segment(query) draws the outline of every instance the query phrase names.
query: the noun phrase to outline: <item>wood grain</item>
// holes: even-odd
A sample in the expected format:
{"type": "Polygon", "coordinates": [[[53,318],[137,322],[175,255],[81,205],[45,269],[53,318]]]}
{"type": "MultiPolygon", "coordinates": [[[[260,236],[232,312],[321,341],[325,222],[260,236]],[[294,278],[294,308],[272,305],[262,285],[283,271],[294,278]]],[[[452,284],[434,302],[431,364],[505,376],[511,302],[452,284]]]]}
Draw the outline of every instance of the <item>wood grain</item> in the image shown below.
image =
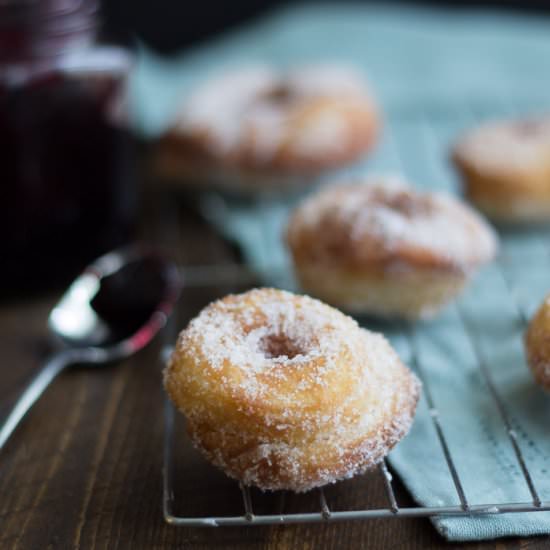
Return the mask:
{"type": "MultiPolygon", "coordinates": [[[[304,549],[426,549],[449,548],[489,549],[541,549],[550,547],[550,538],[512,539],[462,545],[445,543],[426,520],[414,519],[365,521],[334,524],[236,528],[198,529],[173,528],[164,523],[161,510],[162,478],[163,396],[158,358],[160,344],[159,340],[139,355],[117,366],[98,369],[77,368],[61,376],[46,393],[16,432],[0,456],[0,549],[78,548],[89,549],[145,548],[304,549]]],[[[14,399],[43,359],[47,346],[46,317],[57,296],[51,295],[0,306],[0,333],[2,337],[0,368],[0,414],[5,415],[14,399]]],[[[147,240],[161,241],[176,254],[179,261],[189,263],[217,262],[234,259],[233,252],[187,208],[174,213],[177,227],[167,231],[164,223],[149,223],[142,234],[147,240]]],[[[327,488],[327,498],[333,508],[361,502],[384,503],[383,487],[378,476],[369,476],[327,488]]],[[[208,481],[211,491],[209,496],[190,485],[178,485],[176,489],[188,497],[182,506],[198,512],[214,495],[218,508],[229,507],[235,491],[219,473],[212,471],[208,481]]],[[[268,506],[279,506],[289,512],[313,505],[307,496],[289,495],[274,503],[254,491],[254,502],[259,511],[268,506]]],[[[183,294],[178,321],[180,325],[212,296],[213,290],[195,291],[183,294]]],[[[178,480],[208,469],[204,464],[189,472],[189,464],[181,459],[178,480]]],[[[152,199],[146,218],[154,221],[164,206],[152,199]]],[[[407,494],[397,481],[396,492],[401,505],[412,504],[407,494]]],[[[219,288],[213,292],[222,294],[228,288],[219,288]]]]}

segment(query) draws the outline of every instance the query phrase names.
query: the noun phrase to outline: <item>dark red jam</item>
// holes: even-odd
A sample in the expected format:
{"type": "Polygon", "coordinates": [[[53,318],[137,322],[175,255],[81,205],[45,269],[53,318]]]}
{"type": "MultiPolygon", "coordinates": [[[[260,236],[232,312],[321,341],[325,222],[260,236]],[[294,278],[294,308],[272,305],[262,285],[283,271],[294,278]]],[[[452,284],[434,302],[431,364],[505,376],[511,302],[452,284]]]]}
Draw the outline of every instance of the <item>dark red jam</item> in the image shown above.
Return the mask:
{"type": "Polygon", "coordinates": [[[0,149],[0,238],[2,259],[0,263],[0,295],[7,296],[13,291],[43,287],[71,276],[96,256],[127,241],[132,231],[136,191],[131,173],[131,146],[124,115],[125,82],[129,66],[129,57],[123,49],[95,46],[91,40],[95,23],[95,5],[89,2],[74,0],[14,0],[0,5],[0,149]]]}

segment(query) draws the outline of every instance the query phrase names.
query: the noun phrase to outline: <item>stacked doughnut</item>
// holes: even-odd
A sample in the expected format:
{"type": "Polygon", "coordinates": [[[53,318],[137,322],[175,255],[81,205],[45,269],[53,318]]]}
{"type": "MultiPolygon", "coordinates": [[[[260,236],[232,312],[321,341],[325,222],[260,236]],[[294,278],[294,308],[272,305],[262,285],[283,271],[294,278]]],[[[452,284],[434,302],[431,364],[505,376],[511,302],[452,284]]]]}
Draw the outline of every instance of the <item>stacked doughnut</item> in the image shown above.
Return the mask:
{"type": "Polygon", "coordinates": [[[207,186],[212,185],[236,191],[252,191],[286,188],[311,182],[321,173],[353,161],[371,149],[379,133],[380,119],[375,105],[366,86],[359,75],[350,68],[327,65],[313,65],[282,72],[266,66],[256,66],[228,71],[213,78],[198,88],[181,107],[172,126],[159,141],[156,158],[157,171],[162,177],[207,186]]]}
{"type": "Polygon", "coordinates": [[[256,289],[240,295],[231,295],[209,305],[182,332],[164,374],[165,387],[173,402],[186,415],[189,435],[209,461],[245,484],[271,490],[284,489],[303,491],[360,473],[378,463],[409,430],[419,395],[419,383],[382,336],[360,328],[355,321],[317,300],[274,289],[256,289]]]}

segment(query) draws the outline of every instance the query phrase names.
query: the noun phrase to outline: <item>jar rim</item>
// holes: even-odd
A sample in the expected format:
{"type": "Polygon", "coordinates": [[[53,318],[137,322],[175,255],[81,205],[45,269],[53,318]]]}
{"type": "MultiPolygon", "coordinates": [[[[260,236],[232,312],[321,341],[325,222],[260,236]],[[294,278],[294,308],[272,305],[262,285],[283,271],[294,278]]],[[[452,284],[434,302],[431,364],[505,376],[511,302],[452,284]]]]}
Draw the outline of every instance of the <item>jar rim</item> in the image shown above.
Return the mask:
{"type": "Polygon", "coordinates": [[[37,59],[43,59],[60,54],[76,45],[88,43],[92,40],[97,26],[98,0],[0,0],[0,63],[9,63],[37,59]]]}
{"type": "Polygon", "coordinates": [[[39,26],[55,21],[60,25],[63,20],[67,21],[77,18],[85,20],[94,18],[98,11],[98,0],[0,0],[0,30],[6,27],[10,27],[14,25],[21,25],[27,27],[28,25],[39,26]]]}

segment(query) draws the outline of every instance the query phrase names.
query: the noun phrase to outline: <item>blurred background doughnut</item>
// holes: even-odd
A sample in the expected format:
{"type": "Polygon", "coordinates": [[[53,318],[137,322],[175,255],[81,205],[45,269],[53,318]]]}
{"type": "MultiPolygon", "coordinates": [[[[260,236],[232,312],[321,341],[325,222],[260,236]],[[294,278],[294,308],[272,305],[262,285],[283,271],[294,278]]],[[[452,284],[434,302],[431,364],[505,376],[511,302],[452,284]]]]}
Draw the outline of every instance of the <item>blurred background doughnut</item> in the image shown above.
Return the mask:
{"type": "Polygon", "coordinates": [[[431,317],[460,292],[478,267],[492,260],[497,251],[497,237],[490,227],[472,210],[453,197],[437,192],[421,192],[393,179],[383,177],[327,187],[305,200],[293,213],[288,224],[287,239],[293,259],[296,274],[304,290],[348,311],[385,317],[424,318],[431,317]]]}
{"type": "Polygon", "coordinates": [[[267,189],[286,189],[311,183],[323,172],[348,164],[368,152],[373,146],[379,133],[380,116],[361,75],[348,66],[318,64],[297,67],[284,71],[268,66],[241,67],[223,72],[200,85],[181,106],[167,132],[160,138],[156,151],[155,165],[156,173],[165,180],[179,181],[188,185],[211,186],[240,191],[261,191],[267,189]]]}

